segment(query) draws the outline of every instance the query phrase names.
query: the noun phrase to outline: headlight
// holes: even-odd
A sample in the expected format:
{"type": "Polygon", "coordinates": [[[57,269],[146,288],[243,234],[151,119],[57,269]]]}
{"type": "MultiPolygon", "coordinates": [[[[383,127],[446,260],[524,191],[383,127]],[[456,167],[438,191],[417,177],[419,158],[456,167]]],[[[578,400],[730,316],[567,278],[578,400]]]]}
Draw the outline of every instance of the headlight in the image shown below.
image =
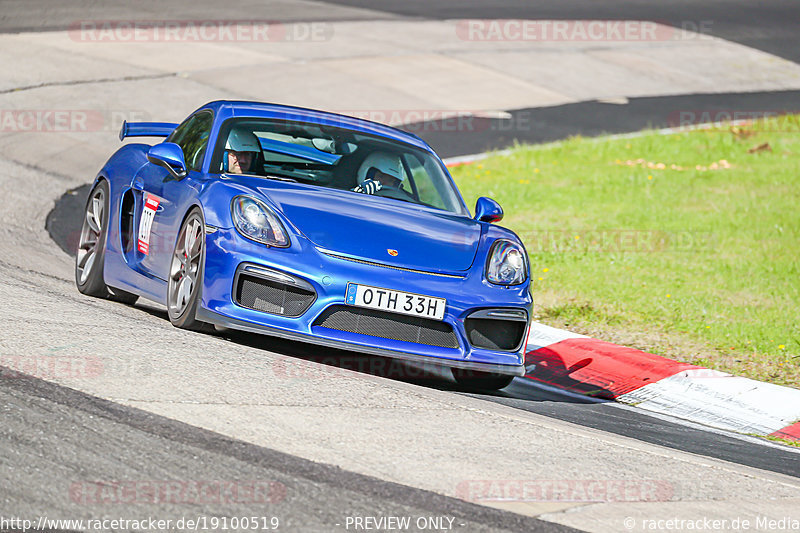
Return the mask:
{"type": "Polygon", "coordinates": [[[237,230],[244,236],[255,241],[271,246],[280,247],[289,247],[289,238],[283,226],[273,211],[262,202],[255,198],[247,196],[238,196],[233,199],[231,206],[232,217],[237,230]]]}
{"type": "Polygon", "coordinates": [[[498,240],[493,246],[486,269],[486,273],[488,280],[492,283],[504,285],[517,285],[526,281],[527,277],[527,262],[525,257],[525,253],[521,246],[513,242],[505,240],[498,240]]]}

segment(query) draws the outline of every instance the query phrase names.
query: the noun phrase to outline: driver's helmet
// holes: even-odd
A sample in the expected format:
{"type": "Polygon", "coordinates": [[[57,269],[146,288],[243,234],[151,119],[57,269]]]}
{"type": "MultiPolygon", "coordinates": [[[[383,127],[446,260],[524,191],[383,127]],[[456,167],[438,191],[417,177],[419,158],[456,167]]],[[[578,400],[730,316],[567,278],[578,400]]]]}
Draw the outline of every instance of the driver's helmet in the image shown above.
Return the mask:
{"type": "Polygon", "coordinates": [[[224,171],[228,170],[228,151],[243,152],[251,152],[260,153],[262,149],[259,140],[253,132],[247,129],[241,128],[235,128],[230,131],[226,142],[223,163],[224,171]]]}
{"type": "Polygon", "coordinates": [[[357,176],[359,186],[363,184],[366,179],[373,179],[376,170],[388,175],[398,180],[398,184],[405,180],[405,174],[399,157],[382,151],[375,151],[366,157],[360,167],[357,176]]]}

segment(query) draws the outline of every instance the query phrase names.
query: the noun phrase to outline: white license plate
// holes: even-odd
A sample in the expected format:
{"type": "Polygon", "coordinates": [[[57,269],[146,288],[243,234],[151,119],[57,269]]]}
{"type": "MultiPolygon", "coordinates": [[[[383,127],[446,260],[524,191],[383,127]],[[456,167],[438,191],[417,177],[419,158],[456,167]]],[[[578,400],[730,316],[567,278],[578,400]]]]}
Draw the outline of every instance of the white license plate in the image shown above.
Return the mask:
{"type": "Polygon", "coordinates": [[[434,319],[443,321],[446,304],[446,299],[363,285],[348,282],[345,300],[346,304],[356,306],[382,310],[397,313],[434,319]]]}

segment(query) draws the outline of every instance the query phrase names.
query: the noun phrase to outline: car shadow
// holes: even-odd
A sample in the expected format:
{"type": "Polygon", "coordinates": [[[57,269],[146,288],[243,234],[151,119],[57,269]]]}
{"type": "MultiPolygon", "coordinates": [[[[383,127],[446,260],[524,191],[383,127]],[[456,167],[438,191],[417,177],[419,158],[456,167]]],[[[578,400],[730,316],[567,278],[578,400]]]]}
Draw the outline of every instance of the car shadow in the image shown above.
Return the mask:
{"type": "MultiPolygon", "coordinates": [[[[403,382],[438,390],[469,395],[475,397],[494,397],[520,400],[575,403],[597,403],[597,399],[584,397],[579,394],[562,393],[558,389],[561,383],[567,384],[569,369],[555,356],[551,356],[546,364],[538,366],[538,372],[533,372],[530,377],[518,377],[507,387],[498,391],[483,391],[468,389],[455,382],[449,369],[435,364],[411,362],[352,351],[319,346],[314,344],[228,329],[206,333],[241,346],[276,353],[282,356],[310,362],[345,371],[350,371],[403,382]]],[[[166,309],[146,301],[136,304],[135,309],[168,322],[166,309]]],[[[581,383],[573,380],[571,390],[579,390],[581,383]]],[[[526,359],[526,364],[531,368],[530,353],[526,359]]]]}
{"type": "Polygon", "coordinates": [[[602,386],[571,377],[577,372],[591,365],[593,361],[592,357],[585,357],[569,365],[558,352],[548,347],[528,349],[525,358],[526,375],[525,379],[536,383],[543,387],[561,390],[569,393],[586,397],[588,401],[613,401],[616,395],[610,390],[602,386]]]}

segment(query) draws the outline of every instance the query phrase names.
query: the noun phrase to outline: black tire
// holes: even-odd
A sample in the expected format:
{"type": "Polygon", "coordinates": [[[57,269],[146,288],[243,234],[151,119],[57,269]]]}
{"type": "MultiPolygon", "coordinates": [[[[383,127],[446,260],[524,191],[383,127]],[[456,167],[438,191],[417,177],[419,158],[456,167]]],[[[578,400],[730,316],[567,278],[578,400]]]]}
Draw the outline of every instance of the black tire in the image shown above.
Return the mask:
{"type": "Polygon", "coordinates": [[[205,227],[202,211],[195,207],[186,216],[179,232],[173,252],[168,275],[167,303],[169,319],[175,327],[196,331],[210,332],[214,330],[213,326],[196,320],[195,316],[202,294],[202,286],[205,263],[205,227]],[[186,283],[191,283],[187,289],[186,283]],[[188,241],[187,235],[191,236],[188,241]]]}
{"type": "Polygon", "coordinates": [[[103,278],[104,259],[109,221],[110,191],[108,182],[101,179],[90,192],[84,211],[82,228],[80,232],[75,264],[75,279],[78,290],[82,293],[90,296],[109,299],[133,305],[139,296],[121,290],[108,287],[103,278]]]}
{"type": "Polygon", "coordinates": [[[469,390],[475,390],[494,391],[502,389],[509,385],[515,376],[509,375],[492,373],[453,368],[452,373],[454,378],[459,385],[469,390]]]}

